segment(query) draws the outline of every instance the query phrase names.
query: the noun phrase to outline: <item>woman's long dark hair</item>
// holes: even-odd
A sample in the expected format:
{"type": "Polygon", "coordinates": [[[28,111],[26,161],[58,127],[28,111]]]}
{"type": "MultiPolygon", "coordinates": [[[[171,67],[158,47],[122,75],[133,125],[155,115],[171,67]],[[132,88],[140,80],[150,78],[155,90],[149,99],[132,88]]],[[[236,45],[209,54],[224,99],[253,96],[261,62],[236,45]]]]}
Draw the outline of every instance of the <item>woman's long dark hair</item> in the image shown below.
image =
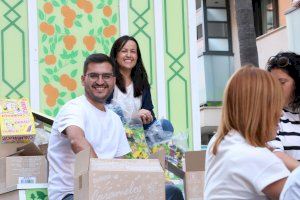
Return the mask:
{"type": "Polygon", "coordinates": [[[130,40],[135,42],[137,47],[137,62],[135,66],[133,68],[131,72],[131,78],[133,82],[134,92],[134,97],[137,97],[141,95],[144,89],[149,89],[150,85],[148,81],[147,73],[144,66],[141,55],[140,49],[138,43],[134,37],[126,35],[119,37],[114,43],[111,49],[110,55],[111,59],[115,62],[116,72],[116,84],[120,90],[124,93],[127,93],[126,89],[124,79],[121,73],[120,72],[120,65],[118,64],[116,59],[117,55],[122,49],[126,43],[130,40]]]}
{"type": "Polygon", "coordinates": [[[291,102],[289,106],[296,112],[299,113],[300,111],[300,55],[297,54],[293,52],[280,52],[273,58],[279,59],[280,57],[284,57],[288,58],[289,62],[287,66],[281,67],[277,65],[277,63],[272,62],[268,61],[267,66],[267,70],[270,71],[273,69],[280,69],[287,73],[294,81],[295,85],[294,95],[293,93],[294,98],[292,102],[291,102]]]}

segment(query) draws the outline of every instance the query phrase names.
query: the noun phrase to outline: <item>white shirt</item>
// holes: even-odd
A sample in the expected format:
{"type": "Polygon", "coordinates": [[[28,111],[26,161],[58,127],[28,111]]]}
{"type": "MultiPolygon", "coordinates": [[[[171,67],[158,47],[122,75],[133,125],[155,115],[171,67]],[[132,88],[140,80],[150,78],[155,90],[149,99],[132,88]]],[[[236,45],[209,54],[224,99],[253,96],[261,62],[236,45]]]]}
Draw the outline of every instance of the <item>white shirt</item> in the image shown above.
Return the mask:
{"type": "Polygon", "coordinates": [[[280,196],[280,200],[299,200],[300,198],[300,167],[299,167],[294,170],[293,171],[288,178],[285,184],[281,194],[280,196]]]}
{"type": "Polygon", "coordinates": [[[126,88],[127,93],[123,93],[117,86],[115,86],[113,95],[112,104],[116,104],[120,106],[122,108],[123,112],[125,118],[130,119],[141,109],[142,94],[138,97],[134,97],[134,91],[133,84],[128,85],[126,88]]]}
{"type": "Polygon", "coordinates": [[[281,160],[278,158],[270,151],[266,148],[252,146],[248,144],[242,135],[235,131],[230,131],[224,138],[220,144],[219,143],[217,154],[213,155],[211,151],[216,137],[214,136],[209,143],[206,154],[206,163],[204,200],[241,199],[248,199],[258,200],[267,199],[262,190],[270,184],[288,176],[289,172],[281,160]]]}
{"type": "Polygon", "coordinates": [[[122,123],[119,117],[112,111],[108,109],[104,112],[96,108],[87,100],[85,96],[80,96],[70,101],[64,105],[58,114],[54,122],[49,140],[48,155],[47,155],[49,163],[49,186],[48,188],[50,200],[61,200],[65,195],[74,193],[74,169],[75,155],[71,148],[70,142],[62,132],[63,130],[72,125],[77,126],[83,130],[85,134],[85,137],[92,146],[99,158],[112,158],[122,156],[131,151],[128,143],[126,137],[122,123]]]}
{"type": "Polygon", "coordinates": [[[274,148],[274,151],[278,151],[283,152],[288,155],[297,160],[300,161],[300,114],[298,113],[294,113],[287,110],[284,110],[281,118],[279,124],[276,139],[268,143],[270,146],[274,148]]]}

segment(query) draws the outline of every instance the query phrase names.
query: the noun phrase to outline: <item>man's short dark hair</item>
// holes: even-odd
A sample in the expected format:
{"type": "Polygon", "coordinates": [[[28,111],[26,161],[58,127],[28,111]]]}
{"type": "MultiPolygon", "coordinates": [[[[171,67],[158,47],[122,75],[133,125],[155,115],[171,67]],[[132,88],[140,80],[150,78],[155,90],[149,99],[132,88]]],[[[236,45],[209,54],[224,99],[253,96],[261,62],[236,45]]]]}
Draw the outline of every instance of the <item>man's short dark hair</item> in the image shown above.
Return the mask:
{"type": "Polygon", "coordinates": [[[85,75],[88,69],[88,65],[91,63],[100,63],[109,62],[107,63],[111,64],[114,75],[115,73],[115,67],[113,62],[111,58],[106,55],[101,53],[96,53],[98,54],[92,54],[87,57],[84,63],[83,75],[85,75]]]}

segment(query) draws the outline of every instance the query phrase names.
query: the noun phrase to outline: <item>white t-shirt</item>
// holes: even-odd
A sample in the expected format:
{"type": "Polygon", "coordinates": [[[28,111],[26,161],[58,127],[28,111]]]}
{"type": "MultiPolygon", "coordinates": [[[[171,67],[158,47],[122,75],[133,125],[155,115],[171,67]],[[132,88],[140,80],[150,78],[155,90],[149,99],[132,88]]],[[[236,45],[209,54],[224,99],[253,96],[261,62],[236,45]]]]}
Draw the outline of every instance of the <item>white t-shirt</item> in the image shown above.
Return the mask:
{"type": "Polygon", "coordinates": [[[285,184],[281,194],[280,196],[280,200],[299,200],[300,198],[300,167],[299,167],[294,170],[293,171],[288,178],[285,184]]]}
{"type": "Polygon", "coordinates": [[[132,118],[141,108],[142,96],[141,94],[139,97],[134,97],[134,91],[133,84],[128,85],[126,88],[127,93],[123,93],[117,86],[115,86],[113,96],[112,102],[113,104],[115,103],[121,107],[123,111],[124,117],[126,117],[128,119],[132,118]]]}
{"type": "Polygon", "coordinates": [[[274,148],[274,151],[278,151],[283,152],[288,155],[297,160],[300,161],[300,114],[298,113],[294,113],[287,110],[284,110],[279,122],[277,134],[276,139],[268,143],[270,146],[274,148]]]}
{"type": "Polygon", "coordinates": [[[96,108],[88,101],[84,95],[72,100],[65,104],[60,111],[57,116],[52,127],[51,135],[49,141],[48,151],[49,171],[49,186],[48,188],[50,200],[61,200],[65,195],[74,193],[74,169],[75,155],[71,148],[70,142],[62,132],[63,130],[72,125],[80,127],[85,132],[85,137],[92,146],[99,158],[113,158],[122,156],[131,151],[128,143],[126,137],[122,123],[118,115],[117,115],[112,111],[108,109],[104,112],[96,108]]]}
{"type": "Polygon", "coordinates": [[[217,155],[212,154],[212,147],[215,140],[215,135],[209,143],[206,154],[205,173],[205,185],[204,198],[205,200],[240,199],[249,199],[258,200],[267,199],[267,198],[262,191],[265,187],[274,182],[288,176],[289,172],[281,160],[278,158],[270,151],[266,148],[252,146],[248,144],[242,135],[235,131],[230,131],[224,138],[218,147],[217,155]]]}

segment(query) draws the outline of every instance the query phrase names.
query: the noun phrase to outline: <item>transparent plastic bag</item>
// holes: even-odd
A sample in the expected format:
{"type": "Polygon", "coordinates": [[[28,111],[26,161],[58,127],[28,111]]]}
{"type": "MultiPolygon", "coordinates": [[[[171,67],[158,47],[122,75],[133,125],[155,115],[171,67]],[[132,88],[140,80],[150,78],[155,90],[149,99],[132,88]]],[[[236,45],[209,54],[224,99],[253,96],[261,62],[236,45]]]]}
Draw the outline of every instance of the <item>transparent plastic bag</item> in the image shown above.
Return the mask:
{"type": "Polygon", "coordinates": [[[157,120],[146,130],[145,131],[146,139],[147,143],[150,148],[154,146],[159,144],[166,143],[171,140],[172,136],[173,136],[173,132],[169,131],[164,131],[161,122],[161,120],[157,120]]]}

